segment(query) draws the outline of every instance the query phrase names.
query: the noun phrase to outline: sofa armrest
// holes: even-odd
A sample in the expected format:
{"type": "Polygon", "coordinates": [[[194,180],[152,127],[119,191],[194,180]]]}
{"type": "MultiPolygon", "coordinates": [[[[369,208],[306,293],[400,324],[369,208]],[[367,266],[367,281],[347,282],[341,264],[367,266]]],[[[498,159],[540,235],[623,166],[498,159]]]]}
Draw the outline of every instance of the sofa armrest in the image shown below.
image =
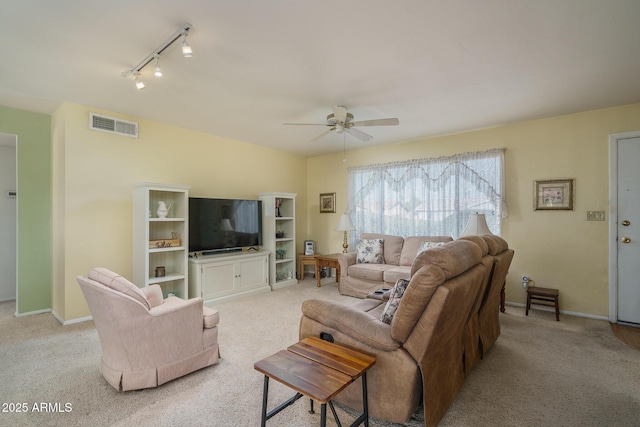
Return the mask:
{"type": "Polygon", "coordinates": [[[164,300],[164,303],[151,309],[149,313],[153,316],[161,316],[170,314],[177,311],[184,310],[195,310],[200,312],[200,316],[202,316],[202,310],[203,302],[201,297],[192,298],[188,300],[184,300],[180,298],[171,296],[164,300]],[[195,306],[198,308],[191,308],[195,306]]]}
{"type": "Polygon", "coordinates": [[[400,344],[391,337],[391,326],[382,322],[377,318],[357,308],[335,302],[322,300],[313,299],[302,302],[302,311],[303,315],[321,324],[334,329],[356,340],[364,343],[374,348],[386,351],[391,351],[400,347],[400,344]]]}
{"type": "Polygon", "coordinates": [[[345,254],[339,254],[338,258],[338,262],[340,266],[340,271],[342,278],[348,276],[348,267],[356,263],[356,252],[350,252],[345,254]]]}

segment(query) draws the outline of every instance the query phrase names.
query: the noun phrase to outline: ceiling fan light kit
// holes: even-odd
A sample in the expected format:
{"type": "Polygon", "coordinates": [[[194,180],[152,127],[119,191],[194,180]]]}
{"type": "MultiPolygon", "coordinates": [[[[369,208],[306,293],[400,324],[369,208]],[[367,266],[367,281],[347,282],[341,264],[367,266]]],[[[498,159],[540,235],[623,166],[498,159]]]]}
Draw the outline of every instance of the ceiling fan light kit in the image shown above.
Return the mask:
{"type": "Polygon", "coordinates": [[[189,58],[193,56],[192,48],[187,41],[187,36],[192,27],[190,23],[186,23],[157,48],[134,67],[126,70],[122,72],[122,76],[126,78],[130,76],[134,76],[134,80],[137,90],[143,90],[146,86],[140,79],[141,72],[145,66],[154,61],[154,76],[161,77],[163,73],[159,65],[159,57],[168,47],[181,38],[182,38],[182,52],[184,57],[189,58]]]}
{"type": "Polygon", "coordinates": [[[361,121],[354,121],[354,115],[348,112],[346,106],[332,106],[333,112],[326,116],[326,123],[282,123],[285,125],[312,125],[329,127],[328,130],[313,138],[310,142],[314,142],[334,130],[338,134],[346,133],[363,142],[373,139],[374,137],[356,128],[363,126],[391,126],[399,124],[399,120],[395,118],[376,119],[361,121]]]}

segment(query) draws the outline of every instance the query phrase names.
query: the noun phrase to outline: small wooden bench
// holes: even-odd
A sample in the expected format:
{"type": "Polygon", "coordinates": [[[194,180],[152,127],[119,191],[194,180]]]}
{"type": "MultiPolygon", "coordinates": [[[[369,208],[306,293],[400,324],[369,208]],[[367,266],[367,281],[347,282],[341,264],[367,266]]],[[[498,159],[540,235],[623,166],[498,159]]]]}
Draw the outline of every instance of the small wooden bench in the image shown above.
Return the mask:
{"type": "Polygon", "coordinates": [[[298,254],[298,263],[297,270],[298,280],[304,280],[304,269],[305,265],[312,265],[314,268],[314,274],[315,274],[317,262],[315,255],[310,255],[298,254]]]}
{"type": "Polygon", "coordinates": [[[559,295],[559,291],[556,289],[537,287],[528,287],[527,290],[526,315],[527,317],[532,303],[534,304],[548,306],[555,308],[555,312],[556,320],[559,321],[559,304],[558,299],[559,295]]]}

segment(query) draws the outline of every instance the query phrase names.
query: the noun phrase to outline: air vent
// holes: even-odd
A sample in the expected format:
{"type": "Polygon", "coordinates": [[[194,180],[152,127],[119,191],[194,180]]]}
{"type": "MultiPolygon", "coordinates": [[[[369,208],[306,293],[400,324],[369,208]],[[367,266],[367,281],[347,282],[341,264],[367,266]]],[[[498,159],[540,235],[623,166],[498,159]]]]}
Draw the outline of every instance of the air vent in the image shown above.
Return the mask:
{"type": "Polygon", "coordinates": [[[105,132],[136,138],[138,137],[138,123],[126,121],[101,115],[90,113],[90,129],[105,132]]]}

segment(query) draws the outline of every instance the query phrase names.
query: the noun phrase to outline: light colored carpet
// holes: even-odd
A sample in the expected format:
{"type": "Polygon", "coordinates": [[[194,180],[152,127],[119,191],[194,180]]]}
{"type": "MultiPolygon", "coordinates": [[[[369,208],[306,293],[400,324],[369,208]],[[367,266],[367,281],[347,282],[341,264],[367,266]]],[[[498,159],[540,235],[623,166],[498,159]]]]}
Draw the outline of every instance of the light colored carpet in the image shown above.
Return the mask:
{"type": "MultiPolygon", "coordinates": [[[[297,341],[301,302],[309,297],[351,302],[349,297],[339,296],[334,279],[325,279],[322,288],[316,288],[314,279],[306,279],[298,285],[259,295],[216,305],[221,315],[219,339],[222,357],[220,363],[153,389],[118,394],[97,371],[101,352],[97,335],[92,321],[63,327],[49,313],[15,319],[13,302],[0,304],[0,391],[3,406],[0,415],[0,426],[255,426],[260,423],[263,376],[253,369],[253,363],[297,341]],[[28,413],[6,413],[10,403],[27,403],[28,413]],[[55,412],[33,412],[33,405],[48,404],[55,412]],[[66,403],[71,405],[71,412],[58,412],[56,405],[63,410],[66,403]]],[[[556,322],[552,313],[534,310],[526,318],[521,308],[507,307],[507,312],[501,315],[502,333],[495,345],[474,369],[441,424],[448,426],[638,426],[640,422],[640,352],[618,341],[612,333],[608,322],[561,315],[561,322],[556,322]]],[[[268,426],[317,426],[320,414],[308,415],[308,400],[302,399],[267,422],[268,426]]],[[[270,381],[270,408],[292,395],[292,391],[274,381],[270,381]]],[[[337,407],[344,426],[353,421],[353,415],[337,407]]],[[[420,409],[407,425],[422,426],[420,409]]],[[[384,421],[372,420],[371,426],[389,426],[384,421]]],[[[329,411],[327,425],[335,425],[329,411]]]]}

